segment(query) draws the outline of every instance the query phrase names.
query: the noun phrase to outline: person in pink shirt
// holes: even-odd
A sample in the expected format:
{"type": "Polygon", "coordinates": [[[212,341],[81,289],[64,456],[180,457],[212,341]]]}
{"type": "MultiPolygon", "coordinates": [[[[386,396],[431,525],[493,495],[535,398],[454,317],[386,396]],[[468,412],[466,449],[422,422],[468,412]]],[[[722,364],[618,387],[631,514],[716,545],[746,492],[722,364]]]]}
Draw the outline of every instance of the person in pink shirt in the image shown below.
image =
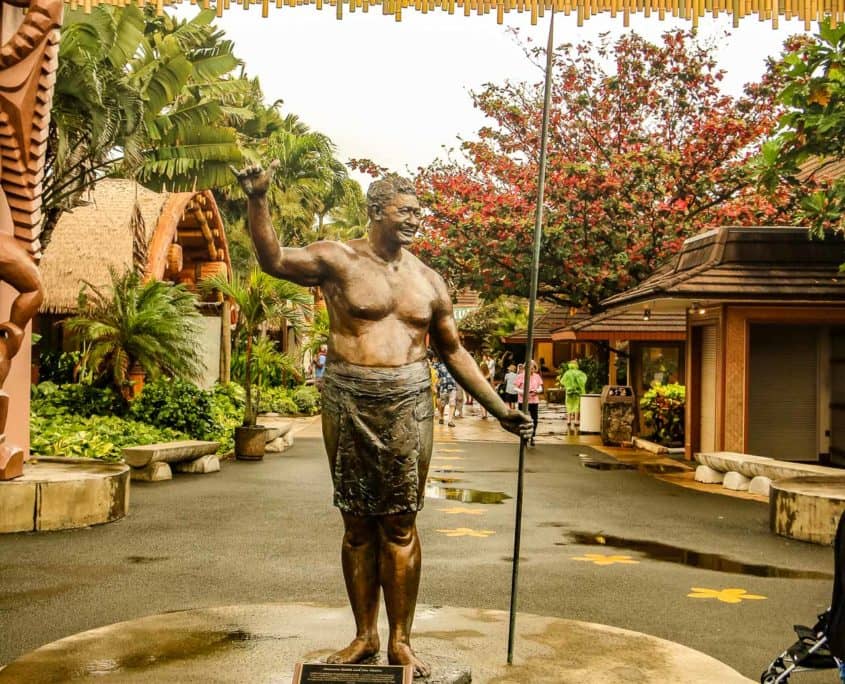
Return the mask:
{"type": "MultiPolygon", "coordinates": [[[[539,399],[539,395],[543,392],[543,383],[542,378],[537,371],[537,363],[532,361],[531,366],[532,371],[530,376],[529,383],[528,406],[533,424],[533,429],[530,443],[533,447],[535,443],[536,432],[538,423],[539,399]]],[[[517,392],[518,400],[518,405],[522,406],[524,391],[524,373],[519,372],[514,383],[517,392]]]]}

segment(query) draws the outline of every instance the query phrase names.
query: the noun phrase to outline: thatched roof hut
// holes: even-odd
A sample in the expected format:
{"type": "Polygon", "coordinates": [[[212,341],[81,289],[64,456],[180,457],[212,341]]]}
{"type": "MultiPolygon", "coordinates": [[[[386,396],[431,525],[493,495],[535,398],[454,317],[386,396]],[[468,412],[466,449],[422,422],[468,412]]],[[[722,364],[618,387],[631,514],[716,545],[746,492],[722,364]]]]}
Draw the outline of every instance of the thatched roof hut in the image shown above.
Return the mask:
{"type": "Polygon", "coordinates": [[[61,216],[39,266],[47,293],[41,313],[71,314],[76,312],[77,298],[83,280],[99,287],[110,283],[110,269],[140,268],[147,277],[193,285],[203,277],[215,273],[231,273],[228,245],[219,212],[210,191],[175,193],[155,193],[130,180],[104,179],[97,183],[90,195],[89,203],[61,216]]]}

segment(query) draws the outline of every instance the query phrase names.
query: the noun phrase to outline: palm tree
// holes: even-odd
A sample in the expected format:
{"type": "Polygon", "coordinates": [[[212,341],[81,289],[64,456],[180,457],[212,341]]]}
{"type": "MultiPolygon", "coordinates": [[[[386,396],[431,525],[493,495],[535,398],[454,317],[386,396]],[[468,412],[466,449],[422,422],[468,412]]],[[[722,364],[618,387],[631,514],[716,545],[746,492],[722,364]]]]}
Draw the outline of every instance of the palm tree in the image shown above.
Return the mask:
{"type": "Polygon", "coordinates": [[[288,126],[273,133],[269,138],[265,154],[267,159],[277,159],[279,163],[273,177],[273,183],[269,192],[269,203],[274,209],[277,221],[284,235],[286,244],[303,244],[315,240],[314,225],[338,202],[345,192],[344,184],[348,176],[345,166],[334,157],[335,147],[331,140],[323,134],[311,131],[302,132],[303,127],[295,118],[286,120],[288,126]]]}
{"type": "Polygon", "coordinates": [[[347,240],[360,237],[365,234],[368,221],[366,198],[358,182],[350,178],[344,183],[345,191],[340,202],[329,211],[329,221],[322,226],[322,239],[347,240]]]}
{"type": "Polygon", "coordinates": [[[136,178],[153,189],[188,190],[232,183],[227,165],[241,163],[244,154],[236,127],[258,115],[253,106],[255,82],[231,74],[241,63],[233,54],[233,44],[211,25],[215,14],[207,10],[186,21],[167,16],[156,17],[152,8],[142,10],[131,3],[122,8],[100,5],[87,15],[80,10],[66,12],[53,105],[43,197],[46,216],[45,239],[62,212],[73,207],[82,192],[104,174],[136,178]]]}
{"type": "Polygon", "coordinates": [[[190,380],[199,379],[203,370],[203,363],[196,342],[201,330],[201,318],[196,305],[196,297],[182,285],[173,285],[155,280],[142,283],[137,273],[129,270],[121,274],[112,270],[110,288],[101,288],[85,282],[79,296],[79,314],[65,322],[66,329],[78,335],[84,346],[83,365],[95,374],[109,374],[114,385],[122,392],[126,392],[129,370],[136,362],[151,379],[162,375],[190,380]]]}
{"type": "Polygon", "coordinates": [[[203,280],[198,284],[202,291],[216,290],[226,297],[230,298],[238,309],[238,321],[235,331],[235,340],[242,338],[245,345],[244,373],[245,401],[244,427],[256,427],[258,402],[253,398],[253,382],[257,369],[253,357],[253,349],[267,324],[284,320],[291,322],[295,328],[301,326],[311,304],[311,297],[305,289],[287,281],[275,279],[257,268],[253,268],[245,278],[235,273],[230,282],[220,274],[203,280]]]}

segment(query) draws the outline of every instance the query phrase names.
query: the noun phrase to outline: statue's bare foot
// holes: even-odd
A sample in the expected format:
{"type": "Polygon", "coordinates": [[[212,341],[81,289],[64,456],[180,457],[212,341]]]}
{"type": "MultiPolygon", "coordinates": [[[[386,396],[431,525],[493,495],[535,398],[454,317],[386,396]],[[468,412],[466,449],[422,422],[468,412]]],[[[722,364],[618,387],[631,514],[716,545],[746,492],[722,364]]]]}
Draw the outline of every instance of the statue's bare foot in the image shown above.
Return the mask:
{"type": "Polygon", "coordinates": [[[431,673],[430,667],[416,656],[409,644],[400,642],[389,644],[388,651],[388,660],[390,664],[397,665],[412,665],[414,670],[414,677],[428,677],[431,673]]]}
{"type": "Polygon", "coordinates": [[[377,637],[375,638],[356,637],[347,647],[336,652],[327,657],[326,662],[333,664],[352,664],[359,663],[379,653],[380,644],[377,637]]]}

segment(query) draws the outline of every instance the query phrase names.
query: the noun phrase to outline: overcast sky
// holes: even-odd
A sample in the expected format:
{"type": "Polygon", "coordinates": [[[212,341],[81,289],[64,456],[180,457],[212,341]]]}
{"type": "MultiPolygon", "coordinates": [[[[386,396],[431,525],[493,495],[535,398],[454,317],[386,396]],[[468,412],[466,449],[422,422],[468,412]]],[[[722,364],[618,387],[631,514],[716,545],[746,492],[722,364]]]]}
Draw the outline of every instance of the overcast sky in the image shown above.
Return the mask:
{"type": "MultiPolygon", "coordinates": [[[[526,14],[507,17],[505,26],[497,26],[494,14],[483,17],[448,16],[437,11],[424,16],[407,10],[399,24],[376,9],[368,14],[346,12],[343,21],[337,21],[327,2],[323,12],[307,6],[270,11],[270,18],[262,19],[257,7],[247,12],[233,7],[217,23],[233,41],[251,76],[259,76],[267,100],[284,99],[285,111],[296,113],[311,127],[330,136],[337,146],[340,160],[364,156],[397,171],[424,166],[457,144],[457,135],[470,136],[483,124],[483,117],[473,107],[468,93],[486,82],[500,82],[506,79],[539,81],[541,72],[526,59],[506,26],[515,26],[544,44],[548,28],[548,15],[532,28],[526,14]]],[[[745,18],[738,29],[731,29],[729,19],[702,18],[699,35],[720,45],[719,60],[727,70],[726,89],[735,92],[762,73],[766,56],[779,53],[784,37],[801,30],[804,24],[782,21],[779,31],[753,17],[745,18]]],[[[688,24],[632,17],[630,29],[623,27],[620,18],[594,17],[578,28],[573,17],[556,17],[556,43],[581,41],[609,30],[615,37],[631,29],[656,40],[663,30],[688,24]]]]}

